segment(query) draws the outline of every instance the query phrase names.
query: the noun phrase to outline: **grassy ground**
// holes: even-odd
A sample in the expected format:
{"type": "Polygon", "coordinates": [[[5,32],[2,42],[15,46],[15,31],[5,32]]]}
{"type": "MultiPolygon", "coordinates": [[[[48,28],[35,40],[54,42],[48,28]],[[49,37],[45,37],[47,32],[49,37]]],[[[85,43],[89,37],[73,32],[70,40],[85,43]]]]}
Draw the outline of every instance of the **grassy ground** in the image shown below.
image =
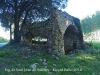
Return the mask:
{"type": "Polygon", "coordinates": [[[100,42],[92,42],[92,44],[96,47],[100,48],[100,42]]]}
{"type": "MultiPolygon", "coordinates": [[[[32,49],[31,53],[26,52],[26,53],[22,50],[20,50],[24,48],[18,48],[18,46],[9,46],[1,50],[0,51],[0,75],[100,75],[100,49],[94,48],[93,50],[92,48],[82,51],[84,50],[79,50],[75,53],[70,54],[66,55],[62,56],[64,55],[59,56],[48,54],[42,50],[39,50],[39,48],[32,48],[33,50],[32,49]],[[33,64],[35,64],[37,69],[36,70],[35,72],[30,66],[33,64]],[[44,60],[46,60],[46,64],[43,64],[44,60]]],[[[31,49],[26,49],[29,50],[31,49]]]]}

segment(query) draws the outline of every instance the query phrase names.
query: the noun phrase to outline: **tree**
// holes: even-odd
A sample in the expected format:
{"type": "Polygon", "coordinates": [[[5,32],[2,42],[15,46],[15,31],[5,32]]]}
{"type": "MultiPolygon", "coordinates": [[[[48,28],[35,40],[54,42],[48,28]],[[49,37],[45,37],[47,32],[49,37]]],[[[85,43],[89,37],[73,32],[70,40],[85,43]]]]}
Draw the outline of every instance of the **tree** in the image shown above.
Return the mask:
{"type": "Polygon", "coordinates": [[[92,32],[96,30],[100,29],[100,11],[97,11],[96,13],[90,16],[88,16],[85,18],[81,20],[81,24],[83,31],[85,34],[88,33],[92,32]]]}
{"type": "Polygon", "coordinates": [[[84,34],[86,34],[92,31],[92,23],[93,23],[91,18],[89,16],[85,18],[81,21],[81,24],[84,34]]]}
{"type": "MultiPolygon", "coordinates": [[[[98,12],[94,12],[96,13],[90,16],[87,16],[87,17],[81,20],[81,26],[83,30],[83,32],[85,36],[85,38],[88,38],[90,35],[93,40],[94,38],[94,34],[92,37],[91,35],[93,34],[91,33],[100,29],[100,11],[96,11],[98,12]]],[[[90,41],[91,41],[91,40],[90,39],[90,41]]]]}
{"type": "Polygon", "coordinates": [[[52,6],[54,6],[58,7],[59,5],[60,9],[66,7],[65,2],[66,4],[67,0],[0,0],[0,4],[1,2],[0,7],[0,13],[3,14],[5,12],[12,15],[14,22],[14,42],[17,43],[20,41],[19,25],[20,20],[23,18],[23,24],[21,25],[25,25],[26,20],[31,21],[32,23],[33,19],[34,19],[42,17],[40,18],[45,17],[51,16],[50,15],[50,10],[52,6]],[[28,14],[33,14],[31,16],[28,14]]]}

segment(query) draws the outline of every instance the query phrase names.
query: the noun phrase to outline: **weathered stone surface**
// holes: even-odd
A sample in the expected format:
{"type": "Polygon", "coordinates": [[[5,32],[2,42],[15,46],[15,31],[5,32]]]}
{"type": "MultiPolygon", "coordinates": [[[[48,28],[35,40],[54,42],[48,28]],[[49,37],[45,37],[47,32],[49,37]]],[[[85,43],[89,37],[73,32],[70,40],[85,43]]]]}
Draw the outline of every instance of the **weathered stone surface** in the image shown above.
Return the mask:
{"type": "Polygon", "coordinates": [[[58,10],[55,8],[53,8],[51,12],[51,16],[50,17],[46,22],[42,23],[38,23],[31,25],[28,24],[23,27],[21,33],[22,31],[22,34],[23,40],[26,44],[31,45],[32,38],[40,36],[46,38],[47,38],[47,43],[48,51],[49,51],[54,54],[66,54],[64,53],[70,51],[74,49],[73,46],[73,41],[76,40],[77,37],[76,48],[81,48],[83,38],[81,41],[80,38],[78,35],[79,35],[79,29],[74,20],[76,18],[74,18],[67,13],[65,12],[60,11],[62,10],[58,10]]]}

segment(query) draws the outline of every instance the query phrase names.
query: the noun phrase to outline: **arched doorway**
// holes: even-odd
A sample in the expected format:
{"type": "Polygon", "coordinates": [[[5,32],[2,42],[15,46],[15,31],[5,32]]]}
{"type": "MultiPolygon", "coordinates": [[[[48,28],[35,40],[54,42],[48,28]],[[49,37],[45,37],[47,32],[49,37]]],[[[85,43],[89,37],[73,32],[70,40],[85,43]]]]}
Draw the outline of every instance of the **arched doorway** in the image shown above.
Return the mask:
{"type": "Polygon", "coordinates": [[[78,32],[78,28],[74,25],[69,25],[65,31],[64,36],[64,46],[65,54],[66,54],[75,49],[74,41],[75,43],[76,41],[76,49],[77,47],[78,37],[77,36],[78,32]]]}

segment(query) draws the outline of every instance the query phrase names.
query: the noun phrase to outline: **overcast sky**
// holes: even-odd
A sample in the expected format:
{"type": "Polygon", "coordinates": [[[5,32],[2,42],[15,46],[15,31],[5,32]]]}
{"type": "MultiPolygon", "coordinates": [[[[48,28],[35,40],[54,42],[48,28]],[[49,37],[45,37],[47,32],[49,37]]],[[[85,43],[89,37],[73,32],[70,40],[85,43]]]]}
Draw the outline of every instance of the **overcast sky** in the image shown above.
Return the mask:
{"type": "MultiPolygon", "coordinates": [[[[100,10],[100,0],[69,0],[68,3],[68,7],[67,5],[66,12],[68,12],[70,15],[80,18],[78,19],[82,19],[89,15],[91,15],[95,13],[95,12],[100,10]]],[[[8,33],[6,32],[3,31],[5,30],[2,30],[1,26],[0,28],[0,36],[7,38],[9,38],[8,33]]]]}
{"type": "Polygon", "coordinates": [[[68,5],[66,9],[66,10],[69,14],[79,18],[80,19],[82,19],[89,15],[91,15],[95,13],[96,11],[100,11],[100,0],[70,0],[68,1],[68,5]]]}
{"type": "Polygon", "coordinates": [[[0,37],[5,37],[3,38],[9,39],[9,31],[5,32],[3,28],[0,26],[0,37]]]}

